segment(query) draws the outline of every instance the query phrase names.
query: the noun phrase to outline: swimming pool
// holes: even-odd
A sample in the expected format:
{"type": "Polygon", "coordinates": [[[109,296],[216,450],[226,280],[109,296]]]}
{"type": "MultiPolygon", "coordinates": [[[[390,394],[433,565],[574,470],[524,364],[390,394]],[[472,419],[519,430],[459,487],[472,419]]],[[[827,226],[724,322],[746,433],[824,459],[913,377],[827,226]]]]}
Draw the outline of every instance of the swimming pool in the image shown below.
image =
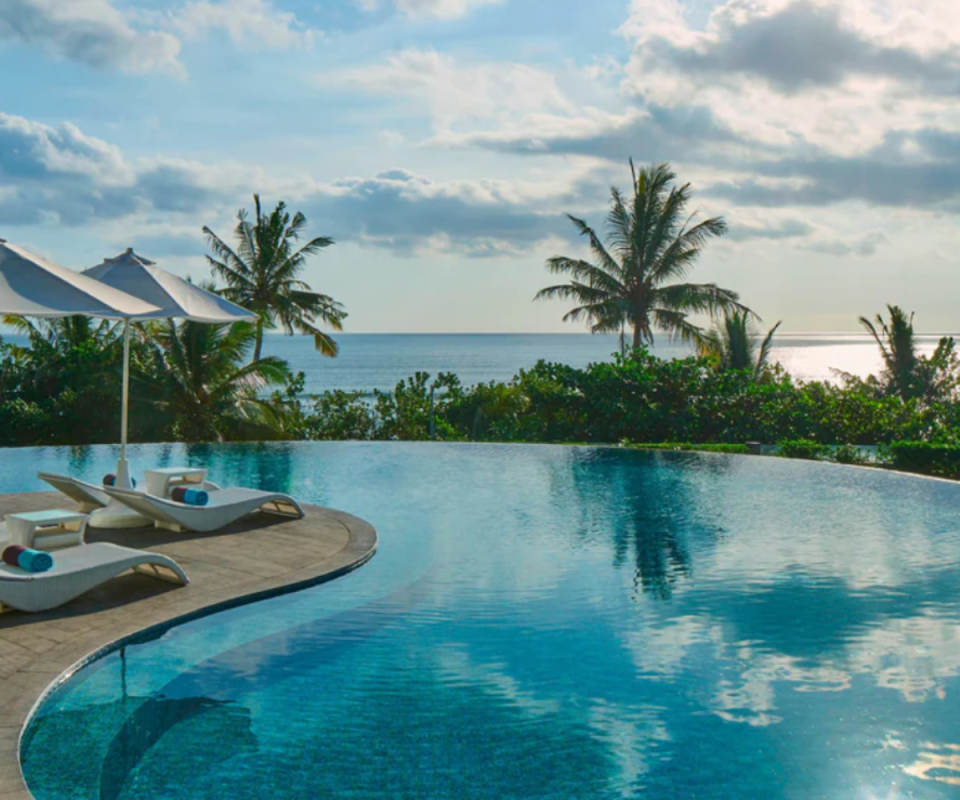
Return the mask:
{"type": "MultiPolygon", "coordinates": [[[[148,641],[133,643],[83,669],[45,701],[24,736],[23,766],[37,800],[407,798],[916,798],[950,796],[960,779],[960,486],[892,474],[778,459],[557,447],[406,444],[301,443],[281,445],[136,448],[135,463],[207,463],[222,482],[274,487],[366,518],[380,533],[380,552],[368,565],[331,583],[188,622],[148,641]]],[[[109,448],[29,451],[29,459],[0,459],[0,489],[41,489],[22,469],[66,469],[97,479],[115,456],[109,448]]]]}

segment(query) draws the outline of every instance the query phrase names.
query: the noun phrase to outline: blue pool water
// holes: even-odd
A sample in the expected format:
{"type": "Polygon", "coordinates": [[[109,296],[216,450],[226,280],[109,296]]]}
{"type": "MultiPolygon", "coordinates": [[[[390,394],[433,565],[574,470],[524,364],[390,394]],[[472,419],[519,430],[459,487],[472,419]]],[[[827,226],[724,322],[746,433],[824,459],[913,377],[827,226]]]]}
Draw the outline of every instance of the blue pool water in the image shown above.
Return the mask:
{"type": "MultiPolygon", "coordinates": [[[[133,643],[80,671],[43,704],[24,738],[23,761],[28,784],[38,800],[412,798],[710,798],[929,798],[954,796],[960,770],[960,486],[851,468],[764,458],[530,446],[306,443],[268,446],[138,447],[136,461],[206,463],[224,483],[270,486],[362,516],[378,527],[381,549],[370,563],[335,582],[191,621],[145,642],[133,643]]],[[[35,487],[25,468],[68,468],[95,478],[110,465],[111,449],[33,450],[0,459],[0,487],[8,491],[35,487]]]]}

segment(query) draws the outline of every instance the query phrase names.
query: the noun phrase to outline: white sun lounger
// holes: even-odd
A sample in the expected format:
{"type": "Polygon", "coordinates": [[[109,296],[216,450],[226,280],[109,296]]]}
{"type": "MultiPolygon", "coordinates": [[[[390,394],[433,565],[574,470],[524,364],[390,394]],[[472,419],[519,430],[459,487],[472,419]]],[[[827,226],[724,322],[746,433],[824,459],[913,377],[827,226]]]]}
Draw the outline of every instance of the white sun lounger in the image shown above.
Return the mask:
{"type": "Polygon", "coordinates": [[[54,566],[49,572],[34,574],[0,563],[0,603],[5,608],[11,608],[27,612],[38,612],[58,607],[131,569],[164,580],[184,585],[190,581],[178,564],[167,556],[106,543],[94,543],[67,548],[54,552],[54,566]]]}
{"type": "Polygon", "coordinates": [[[154,496],[136,490],[105,488],[106,493],[143,516],[154,521],[156,527],[179,531],[186,529],[202,532],[208,532],[220,529],[248,515],[258,512],[293,518],[302,518],[304,513],[300,505],[289,495],[242,488],[227,488],[209,492],[209,503],[205,506],[193,506],[154,496]]]}
{"type": "Polygon", "coordinates": [[[84,513],[88,513],[96,509],[107,506],[109,499],[102,486],[98,486],[67,476],[41,472],[37,476],[46,482],[63,494],[77,502],[84,513]]]}

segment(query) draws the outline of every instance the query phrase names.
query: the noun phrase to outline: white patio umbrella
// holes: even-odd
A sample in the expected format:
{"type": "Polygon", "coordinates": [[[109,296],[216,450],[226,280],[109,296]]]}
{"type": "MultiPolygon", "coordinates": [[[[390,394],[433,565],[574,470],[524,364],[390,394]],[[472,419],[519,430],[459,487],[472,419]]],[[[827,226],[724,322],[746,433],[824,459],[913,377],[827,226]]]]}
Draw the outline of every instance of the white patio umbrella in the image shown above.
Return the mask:
{"type": "MultiPolygon", "coordinates": [[[[129,488],[129,467],[126,460],[128,426],[130,321],[174,318],[213,324],[257,320],[257,315],[156,266],[155,262],[136,254],[130,247],[125,252],[96,266],[83,270],[83,276],[150,305],[152,311],[124,318],[124,355],[121,433],[121,457],[117,473],[117,484],[129,488]]],[[[90,520],[100,527],[108,527],[104,512],[99,512],[90,520]]]]}
{"type": "Polygon", "coordinates": [[[31,317],[54,318],[78,315],[110,319],[124,319],[151,315],[159,310],[157,306],[50,261],[0,238],[0,313],[31,317]]]}
{"type": "MultiPolygon", "coordinates": [[[[159,311],[159,307],[36,255],[20,247],[0,239],[0,313],[31,317],[54,318],[73,316],[85,316],[110,319],[123,319],[127,328],[130,319],[148,317],[159,311]]],[[[125,471],[122,478],[122,485],[129,486],[129,472],[125,471]]],[[[121,461],[125,466],[125,452],[121,461]]]]}

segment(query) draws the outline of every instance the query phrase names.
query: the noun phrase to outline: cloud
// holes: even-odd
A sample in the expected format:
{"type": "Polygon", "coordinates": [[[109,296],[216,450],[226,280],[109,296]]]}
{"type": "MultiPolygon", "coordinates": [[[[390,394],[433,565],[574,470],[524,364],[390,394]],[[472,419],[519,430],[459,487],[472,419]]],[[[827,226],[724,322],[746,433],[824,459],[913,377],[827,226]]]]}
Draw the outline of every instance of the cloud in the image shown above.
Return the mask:
{"type": "Polygon", "coordinates": [[[960,90],[960,31],[953,23],[956,5],[938,0],[902,0],[894,4],[885,0],[730,0],[714,8],[704,29],[697,30],[685,20],[682,7],[673,0],[633,0],[631,17],[621,30],[635,45],[625,71],[624,90],[645,102],[668,107],[685,107],[695,96],[697,104],[708,106],[718,119],[741,137],[795,150],[807,144],[847,156],[876,145],[890,129],[903,126],[905,120],[937,120],[942,127],[957,128],[960,118],[950,101],[960,90]]]}
{"type": "Polygon", "coordinates": [[[810,250],[831,255],[842,256],[857,255],[867,257],[875,255],[880,248],[890,244],[890,240],[883,232],[873,231],[851,240],[840,240],[813,242],[808,246],[810,250]]]}
{"type": "Polygon", "coordinates": [[[252,40],[258,41],[269,47],[280,48],[303,47],[311,45],[318,34],[300,22],[294,13],[278,10],[267,0],[221,0],[215,3],[208,0],[194,0],[168,15],[168,22],[183,36],[191,38],[212,30],[224,30],[235,44],[244,44],[252,40]]]}
{"type": "MultiPolygon", "coordinates": [[[[748,144],[717,119],[709,108],[693,105],[679,108],[652,106],[623,113],[609,113],[588,108],[576,119],[547,114],[493,131],[473,131],[465,133],[440,135],[437,141],[451,146],[480,148],[499,152],[538,155],[574,155],[601,158],[623,163],[632,156],[642,157],[645,162],[682,158],[694,162],[710,160],[718,166],[731,159],[731,153],[722,148],[748,144]]],[[[765,148],[757,142],[754,153],[763,152],[765,148]]]]}
{"type": "Polygon", "coordinates": [[[72,176],[108,185],[130,181],[131,172],[118,148],[100,140],[86,136],[72,124],[66,123],[54,128],[19,117],[0,113],[0,172],[9,177],[34,179],[55,176],[72,176]]]}
{"type": "Polygon", "coordinates": [[[743,205],[763,206],[823,206],[852,201],[866,202],[870,205],[936,209],[954,212],[960,211],[960,134],[932,129],[894,131],[887,134],[879,145],[859,155],[846,157],[817,150],[805,155],[782,154],[780,158],[760,160],[750,165],[750,173],[740,178],[719,181],[705,187],[705,193],[743,205]]]}
{"type": "Polygon", "coordinates": [[[554,75],[524,64],[506,62],[475,65],[461,65],[451,56],[431,50],[414,49],[403,50],[391,56],[383,63],[362,67],[338,74],[320,76],[321,81],[345,86],[373,94],[414,99],[430,109],[437,129],[445,133],[457,127],[500,126],[535,113],[548,111],[574,113],[575,107],[560,90],[554,75]]]}
{"type": "Polygon", "coordinates": [[[107,0],[3,0],[0,4],[0,41],[14,42],[37,47],[52,55],[100,69],[117,69],[136,75],[157,71],[182,76],[183,69],[178,60],[180,45],[176,37],[163,31],[139,31],[131,27],[126,17],[107,0]]]}
{"type": "Polygon", "coordinates": [[[84,134],[72,124],[65,123],[55,128],[19,117],[0,113],[0,222],[11,224],[52,224],[81,225],[92,221],[117,219],[150,212],[175,213],[192,213],[237,195],[237,189],[232,168],[206,166],[195,162],[166,159],[145,159],[131,164],[114,145],[84,134]]]}
{"type": "Polygon", "coordinates": [[[366,245],[385,248],[407,256],[429,250],[474,257],[519,255],[552,236],[568,236],[566,220],[552,207],[547,197],[537,197],[514,186],[495,181],[435,181],[398,168],[380,173],[373,177],[344,179],[318,189],[299,203],[313,223],[343,239],[366,245]]]}
{"type": "Polygon", "coordinates": [[[743,224],[731,223],[727,238],[734,241],[745,241],[759,239],[777,240],[810,236],[814,231],[813,226],[803,220],[795,219],[785,219],[775,223],[763,225],[743,224]]]}
{"type": "Polygon", "coordinates": [[[449,20],[464,17],[481,7],[500,4],[506,0],[383,0],[358,0],[359,8],[369,12],[377,10],[383,5],[390,2],[401,12],[412,18],[434,18],[444,20],[449,20]]]}
{"type": "MultiPolygon", "coordinates": [[[[552,103],[523,112],[487,114],[479,121],[463,112],[438,130],[433,143],[530,156],[573,156],[622,163],[629,155],[645,162],[669,160],[708,197],[755,208],[825,207],[848,203],[960,213],[960,111],[952,98],[960,92],[960,29],[948,24],[956,10],[953,3],[873,0],[733,0],[716,6],[703,30],[693,28],[677,0],[634,0],[623,33],[636,45],[623,73],[622,89],[629,101],[609,110],[552,103]]],[[[731,238],[814,238],[813,232],[761,225],[731,238]]],[[[880,243],[859,241],[855,237],[820,241],[832,251],[873,254],[880,243]]],[[[587,71],[586,76],[605,83],[616,70],[587,71]]],[[[567,99],[562,87],[555,83],[558,96],[567,99]]]]}
{"type": "Polygon", "coordinates": [[[670,68],[714,81],[722,75],[748,76],[763,80],[778,91],[787,94],[827,86],[835,86],[854,76],[879,77],[925,85],[934,91],[955,94],[960,90],[960,52],[955,48],[923,54],[908,46],[890,47],[844,21],[839,6],[803,0],[794,0],[786,5],[729,3],[716,12],[707,31],[678,43],[662,35],[643,37],[643,60],[662,62],[670,68]]]}
{"type": "Polygon", "coordinates": [[[101,225],[113,229],[118,221],[155,236],[154,243],[179,252],[192,245],[180,235],[205,222],[222,218],[249,198],[250,185],[255,185],[267,196],[285,197],[305,212],[311,223],[338,239],[388,249],[407,255],[431,251],[478,257],[519,255],[552,238],[572,236],[570,226],[557,207],[579,185],[564,178],[532,185],[492,180],[438,181],[397,168],[370,177],[346,178],[322,184],[304,176],[281,184],[260,171],[228,164],[214,165],[167,158],[128,160],[117,147],[95,138],[66,123],[55,128],[18,117],[0,114],[0,224],[101,225]]]}

